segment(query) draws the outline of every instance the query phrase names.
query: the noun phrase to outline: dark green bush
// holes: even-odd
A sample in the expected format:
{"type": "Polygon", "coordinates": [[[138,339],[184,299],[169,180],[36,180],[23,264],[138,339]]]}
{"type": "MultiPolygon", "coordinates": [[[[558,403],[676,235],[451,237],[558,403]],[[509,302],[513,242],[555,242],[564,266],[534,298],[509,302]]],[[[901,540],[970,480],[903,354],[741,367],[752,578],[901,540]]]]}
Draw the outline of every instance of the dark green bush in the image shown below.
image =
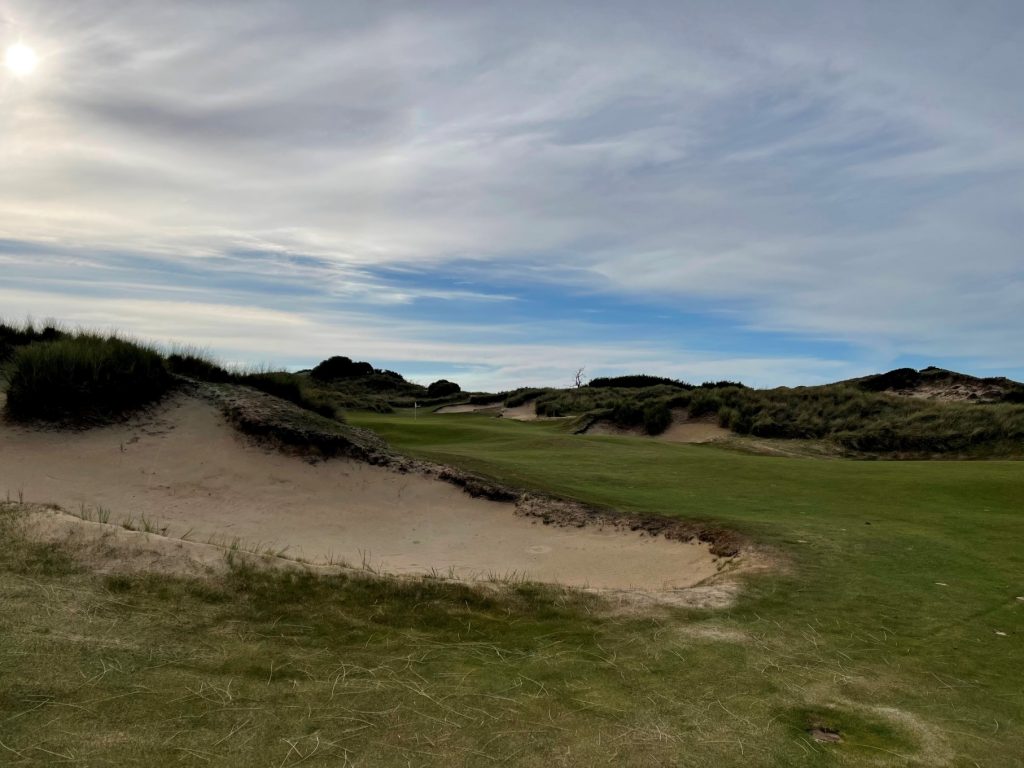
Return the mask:
{"type": "Polygon", "coordinates": [[[866,377],[858,383],[859,387],[867,391],[879,392],[891,389],[904,389],[911,388],[920,383],[922,376],[918,371],[912,368],[900,368],[881,374],[866,377]]]}
{"type": "Polygon", "coordinates": [[[626,428],[641,426],[644,422],[644,407],[637,402],[632,400],[627,400],[619,403],[612,409],[611,416],[612,422],[619,426],[626,428]]]}
{"type": "Polygon", "coordinates": [[[341,379],[348,379],[369,376],[374,373],[374,367],[368,362],[356,362],[345,356],[334,356],[323,361],[313,368],[310,375],[314,378],[323,381],[331,381],[341,379]]]}
{"type": "Polygon", "coordinates": [[[591,380],[586,386],[595,388],[644,388],[659,385],[664,385],[679,388],[692,389],[693,385],[674,379],[643,374],[612,377],[599,377],[591,380]]]}
{"type": "Polygon", "coordinates": [[[547,417],[557,417],[567,415],[562,409],[559,401],[548,401],[544,402],[538,402],[535,406],[535,411],[538,416],[547,417]]]}
{"type": "Polygon", "coordinates": [[[172,387],[172,379],[160,354],[152,348],[116,337],[107,338],[87,333],[67,335],[52,341],[41,341],[16,349],[11,362],[6,410],[12,418],[26,420],[71,421],[119,416],[160,399],[172,387]]]}
{"type": "Polygon", "coordinates": [[[400,377],[389,375],[389,373],[374,372],[373,374],[364,378],[361,382],[362,386],[369,391],[374,392],[395,392],[408,387],[408,383],[400,377]]]}
{"type": "Polygon", "coordinates": [[[454,382],[443,379],[431,383],[427,388],[427,396],[435,398],[446,397],[457,394],[462,391],[460,385],[454,382]]]}
{"type": "Polygon", "coordinates": [[[643,424],[645,432],[650,435],[658,435],[665,431],[671,423],[672,419],[671,411],[665,403],[656,403],[647,406],[643,412],[643,424]]]}

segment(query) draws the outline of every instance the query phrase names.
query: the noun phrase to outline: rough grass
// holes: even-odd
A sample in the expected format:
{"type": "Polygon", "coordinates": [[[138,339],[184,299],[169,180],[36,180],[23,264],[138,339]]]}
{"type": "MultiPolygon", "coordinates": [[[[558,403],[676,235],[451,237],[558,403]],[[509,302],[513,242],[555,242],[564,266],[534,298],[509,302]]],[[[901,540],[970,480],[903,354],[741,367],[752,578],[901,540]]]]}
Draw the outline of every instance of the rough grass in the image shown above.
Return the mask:
{"type": "MultiPolygon", "coordinates": [[[[35,545],[19,535],[10,509],[0,512],[0,722],[0,750],[9,765],[343,765],[698,766],[939,765],[949,748],[928,714],[923,733],[917,715],[863,702],[874,692],[887,703],[904,675],[889,668],[878,678],[878,657],[892,652],[888,638],[855,633],[846,640],[840,668],[820,621],[799,630],[755,620],[752,607],[725,616],[696,611],[618,611],[593,598],[526,584],[486,591],[434,580],[400,581],[358,576],[317,577],[303,572],[267,573],[236,565],[227,576],[200,580],[86,572],[76,565],[73,551],[35,545]],[[819,745],[807,732],[824,724],[843,733],[843,744],[819,745]]],[[[1009,723],[1003,735],[1012,749],[1015,732],[1009,723]]]]}
{"type": "Polygon", "coordinates": [[[13,323],[0,321],[0,364],[9,359],[13,354],[16,348],[40,341],[52,341],[67,335],[67,331],[55,323],[50,322],[40,326],[31,321],[23,323],[13,323]]]}
{"type": "Polygon", "coordinates": [[[63,335],[55,340],[34,342],[16,349],[9,364],[6,411],[10,417],[22,420],[75,421],[107,418],[129,412],[159,399],[172,387],[172,380],[158,351],[140,343],[117,337],[106,337],[83,332],[63,335]]]}
{"type": "Polygon", "coordinates": [[[721,612],[607,607],[594,599],[523,584],[499,594],[450,584],[264,573],[238,568],[226,578],[195,580],[88,573],[60,548],[34,546],[11,525],[0,531],[0,761],[15,765],[394,765],[653,766],[1021,766],[1024,753],[1024,677],[1019,664],[1024,636],[1024,600],[1020,465],[1008,462],[854,462],[768,459],[703,447],[566,435],[555,424],[404,414],[354,414],[353,421],[381,430],[394,444],[422,457],[456,462],[500,479],[622,509],[721,521],[773,547],[786,567],[753,577],[735,607],[721,612]],[[844,741],[822,745],[810,736],[814,727],[838,730],[844,741]]]}
{"type": "Polygon", "coordinates": [[[327,418],[344,421],[343,413],[337,404],[322,396],[310,378],[283,371],[261,370],[229,370],[211,357],[196,350],[184,349],[176,351],[167,357],[168,368],[175,374],[210,383],[229,383],[249,386],[292,403],[327,418]]]}
{"type": "MultiPolygon", "coordinates": [[[[573,436],[548,422],[514,423],[480,417],[351,414],[352,421],[379,430],[395,447],[429,459],[459,464],[507,483],[539,488],[587,502],[625,510],[718,521],[774,548],[789,563],[784,572],[757,578],[737,607],[727,613],[728,625],[761,643],[760,651],[739,661],[721,682],[710,673],[677,689],[684,699],[695,691],[718,690],[734,729],[734,743],[745,741],[746,761],[735,754],[724,762],[729,765],[1024,765],[1024,672],[1018,662],[1024,647],[1024,515],[1024,475],[1018,462],[869,462],[746,456],[711,446],[676,445],[628,438],[573,436]],[[905,756],[835,753],[797,759],[784,751],[789,738],[768,733],[770,718],[814,720],[829,716],[839,725],[859,720],[857,741],[905,756]],[[909,742],[884,745],[886,731],[909,742]]],[[[699,751],[700,737],[691,732],[683,741],[699,751]]],[[[722,643],[714,653],[726,655],[730,650],[722,643]]]]}

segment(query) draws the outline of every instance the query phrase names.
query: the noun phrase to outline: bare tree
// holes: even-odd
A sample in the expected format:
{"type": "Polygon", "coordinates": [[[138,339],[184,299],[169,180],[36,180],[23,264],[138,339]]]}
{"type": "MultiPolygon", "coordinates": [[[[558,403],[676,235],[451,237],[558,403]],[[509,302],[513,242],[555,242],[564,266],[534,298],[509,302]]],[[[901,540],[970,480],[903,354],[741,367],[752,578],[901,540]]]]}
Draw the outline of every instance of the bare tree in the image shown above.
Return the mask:
{"type": "Polygon", "coordinates": [[[585,367],[580,367],[575,374],[575,387],[580,388],[584,386],[583,375],[584,375],[585,367]]]}

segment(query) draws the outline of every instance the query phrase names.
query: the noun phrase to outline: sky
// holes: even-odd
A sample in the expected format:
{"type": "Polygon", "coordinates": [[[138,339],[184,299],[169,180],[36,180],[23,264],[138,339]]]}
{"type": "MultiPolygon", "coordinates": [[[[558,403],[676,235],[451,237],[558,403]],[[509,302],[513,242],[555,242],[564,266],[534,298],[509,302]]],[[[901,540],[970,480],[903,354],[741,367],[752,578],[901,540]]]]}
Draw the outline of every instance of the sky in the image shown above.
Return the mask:
{"type": "Polygon", "coordinates": [[[40,58],[32,74],[0,70],[0,317],[47,319],[205,349],[225,362],[303,368],[340,353],[426,381],[445,376],[472,390],[570,384],[581,366],[587,377],[642,372],[692,380],[739,379],[755,386],[816,384],[903,366],[937,366],[1024,379],[1024,4],[1018,2],[568,2],[206,1],[0,0],[0,49],[28,45],[40,58]]]}

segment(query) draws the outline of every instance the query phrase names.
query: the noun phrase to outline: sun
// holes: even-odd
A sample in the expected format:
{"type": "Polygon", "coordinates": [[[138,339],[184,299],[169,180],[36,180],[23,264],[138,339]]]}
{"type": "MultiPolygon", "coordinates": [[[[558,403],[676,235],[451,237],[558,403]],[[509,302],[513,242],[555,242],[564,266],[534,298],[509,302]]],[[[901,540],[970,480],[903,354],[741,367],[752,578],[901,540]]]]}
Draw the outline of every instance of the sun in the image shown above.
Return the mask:
{"type": "Polygon", "coordinates": [[[33,73],[38,64],[38,57],[35,51],[30,47],[21,43],[17,43],[7,48],[4,60],[5,65],[10,72],[18,77],[24,77],[33,73]]]}

